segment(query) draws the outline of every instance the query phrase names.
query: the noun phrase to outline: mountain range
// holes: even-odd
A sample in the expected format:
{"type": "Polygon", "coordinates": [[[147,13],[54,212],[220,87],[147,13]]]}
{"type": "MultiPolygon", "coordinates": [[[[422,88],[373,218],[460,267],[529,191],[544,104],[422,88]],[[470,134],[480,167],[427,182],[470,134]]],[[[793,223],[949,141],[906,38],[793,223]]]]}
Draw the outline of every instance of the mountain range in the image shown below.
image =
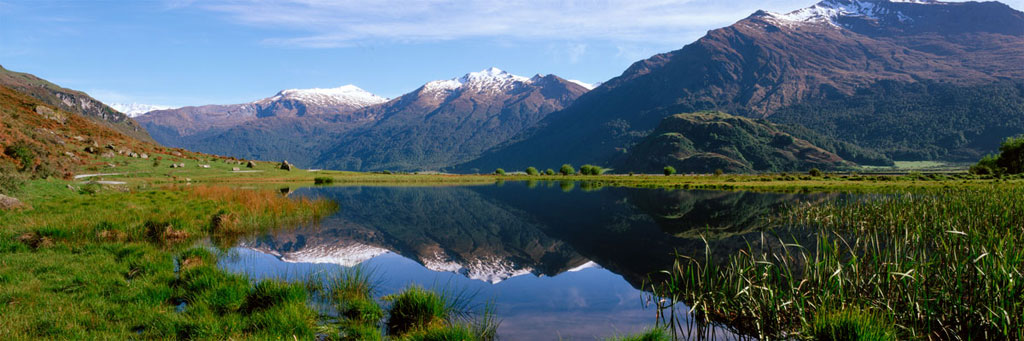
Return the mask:
{"type": "Polygon", "coordinates": [[[152,111],[137,118],[161,144],[210,153],[253,159],[289,160],[299,166],[356,170],[413,170],[436,169],[471,160],[486,150],[525,130],[552,112],[562,109],[588,90],[581,84],[550,75],[529,78],[513,75],[494,67],[457,78],[429,82],[409,93],[389,101],[351,85],[332,89],[285,90],[272,97],[245,104],[204,106],[152,111]]]}

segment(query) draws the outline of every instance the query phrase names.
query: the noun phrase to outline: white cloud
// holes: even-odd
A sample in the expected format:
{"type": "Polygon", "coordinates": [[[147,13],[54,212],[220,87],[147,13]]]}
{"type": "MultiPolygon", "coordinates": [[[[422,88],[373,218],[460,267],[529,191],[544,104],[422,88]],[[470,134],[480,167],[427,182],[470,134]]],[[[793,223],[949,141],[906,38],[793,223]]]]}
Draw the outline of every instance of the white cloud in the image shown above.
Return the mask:
{"type": "MultiPolygon", "coordinates": [[[[668,44],[678,45],[687,43],[702,35],[709,29],[728,25],[760,9],[786,11],[811,5],[815,0],[786,0],[764,1],[740,0],[729,2],[718,0],[500,0],[461,1],[457,0],[386,0],[364,1],[297,0],[265,1],[253,0],[195,2],[192,6],[224,14],[237,23],[265,28],[285,29],[296,34],[289,36],[267,37],[266,44],[319,48],[340,47],[379,42],[423,42],[485,37],[496,37],[520,39],[552,39],[564,41],[601,40],[615,42],[668,44]]],[[[581,47],[578,54],[586,51],[581,47]]]]}

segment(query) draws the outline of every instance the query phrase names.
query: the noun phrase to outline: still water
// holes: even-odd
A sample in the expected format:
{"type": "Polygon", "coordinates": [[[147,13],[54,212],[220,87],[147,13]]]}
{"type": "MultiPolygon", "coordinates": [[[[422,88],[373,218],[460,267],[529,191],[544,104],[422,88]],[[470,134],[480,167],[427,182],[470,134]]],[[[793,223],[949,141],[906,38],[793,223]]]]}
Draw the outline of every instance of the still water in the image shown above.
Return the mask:
{"type": "Polygon", "coordinates": [[[652,298],[640,288],[659,271],[670,268],[677,254],[703,257],[707,238],[715,255],[722,257],[765,241],[759,231],[767,218],[787,205],[827,199],[827,194],[810,195],[622,188],[594,188],[586,183],[558,182],[517,182],[483,186],[443,187],[322,187],[298,189],[291,196],[328,198],[339,203],[340,211],[316,224],[243,241],[220,263],[226,268],[259,277],[300,278],[316,272],[329,273],[357,265],[372,268],[380,279],[380,294],[392,294],[411,284],[438,288],[443,287],[472,293],[477,304],[493,301],[500,323],[499,336],[503,339],[597,339],[640,331],[655,324],[656,312],[647,301],[652,298]]]}

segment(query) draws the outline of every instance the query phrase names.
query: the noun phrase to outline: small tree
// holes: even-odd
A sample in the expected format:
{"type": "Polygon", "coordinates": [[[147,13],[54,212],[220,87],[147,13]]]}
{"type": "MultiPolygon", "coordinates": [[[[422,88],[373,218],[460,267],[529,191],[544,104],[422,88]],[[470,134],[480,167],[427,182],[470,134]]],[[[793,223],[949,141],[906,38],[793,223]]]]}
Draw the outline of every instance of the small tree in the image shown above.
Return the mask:
{"type": "Polygon", "coordinates": [[[549,168],[547,169],[546,169],[544,173],[549,176],[557,174],[556,173],[553,169],[549,168]]]}
{"type": "Polygon", "coordinates": [[[525,172],[529,175],[532,176],[534,176],[539,174],[538,170],[534,167],[531,166],[531,167],[526,168],[525,172]]]}
{"type": "Polygon", "coordinates": [[[672,175],[676,173],[676,169],[674,167],[670,166],[665,166],[663,169],[663,171],[664,175],[668,176],[672,175]]]}
{"type": "Polygon", "coordinates": [[[813,177],[819,177],[823,175],[822,171],[816,168],[813,168],[808,171],[808,174],[813,177]]]}
{"type": "Polygon", "coordinates": [[[997,165],[1005,172],[1009,174],[1017,174],[1024,173],[1024,135],[1020,135],[1020,136],[1008,138],[1004,141],[1000,147],[1000,154],[996,162],[997,165]]]}
{"type": "Polygon", "coordinates": [[[505,170],[501,168],[497,168],[494,173],[494,174],[499,175],[504,175],[506,174],[505,170]]]}
{"type": "Polygon", "coordinates": [[[569,164],[563,164],[559,170],[560,174],[565,175],[575,174],[576,172],[574,168],[569,164]]]}

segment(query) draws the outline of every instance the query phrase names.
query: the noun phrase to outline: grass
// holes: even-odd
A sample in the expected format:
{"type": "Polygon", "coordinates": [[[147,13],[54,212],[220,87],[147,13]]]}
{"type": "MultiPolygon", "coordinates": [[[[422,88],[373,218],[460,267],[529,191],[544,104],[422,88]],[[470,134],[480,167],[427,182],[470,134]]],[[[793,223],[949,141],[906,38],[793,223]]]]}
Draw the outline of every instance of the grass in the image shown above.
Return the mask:
{"type": "Polygon", "coordinates": [[[668,281],[654,289],[664,296],[690,304],[697,318],[727,324],[742,332],[765,338],[808,337],[828,329],[865,327],[875,335],[889,335],[894,330],[897,338],[957,339],[961,338],[1010,339],[1024,338],[1024,285],[1020,281],[1024,259],[1024,201],[1024,186],[993,186],[932,188],[855,200],[842,200],[796,208],[777,223],[784,226],[765,234],[762,239],[773,240],[767,247],[751,248],[725,259],[679,259],[668,281]],[[883,316],[893,327],[881,326],[873,316],[883,316]]]}
{"type": "Polygon", "coordinates": [[[136,334],[139,338],[190,337],[202,338],[259,337],[287,338],[309,334],[315,326],[315,315],[304,301],[292,296],[272,304],[259,305],[252,302],[267,302],[259,289],[273,284],[253,284],[246,276],[229,274],[216,268],[214,257],[187,247],[212,233],[213,216],[227,214],[238,218],[232,233],[253,233],[290,223],[314,219],[335,209],[334,203],[319,201],[297,201],[260,190],[228,190],[204,186],[139,189],[100,188],[86,193],[67,188],[68,182],[55,180],[29,182],[22,192],[33,209],[0,212],[0,339],[114,339],[136,334]],[[184,311],[176,311],[183,302],[184,311]]]}

